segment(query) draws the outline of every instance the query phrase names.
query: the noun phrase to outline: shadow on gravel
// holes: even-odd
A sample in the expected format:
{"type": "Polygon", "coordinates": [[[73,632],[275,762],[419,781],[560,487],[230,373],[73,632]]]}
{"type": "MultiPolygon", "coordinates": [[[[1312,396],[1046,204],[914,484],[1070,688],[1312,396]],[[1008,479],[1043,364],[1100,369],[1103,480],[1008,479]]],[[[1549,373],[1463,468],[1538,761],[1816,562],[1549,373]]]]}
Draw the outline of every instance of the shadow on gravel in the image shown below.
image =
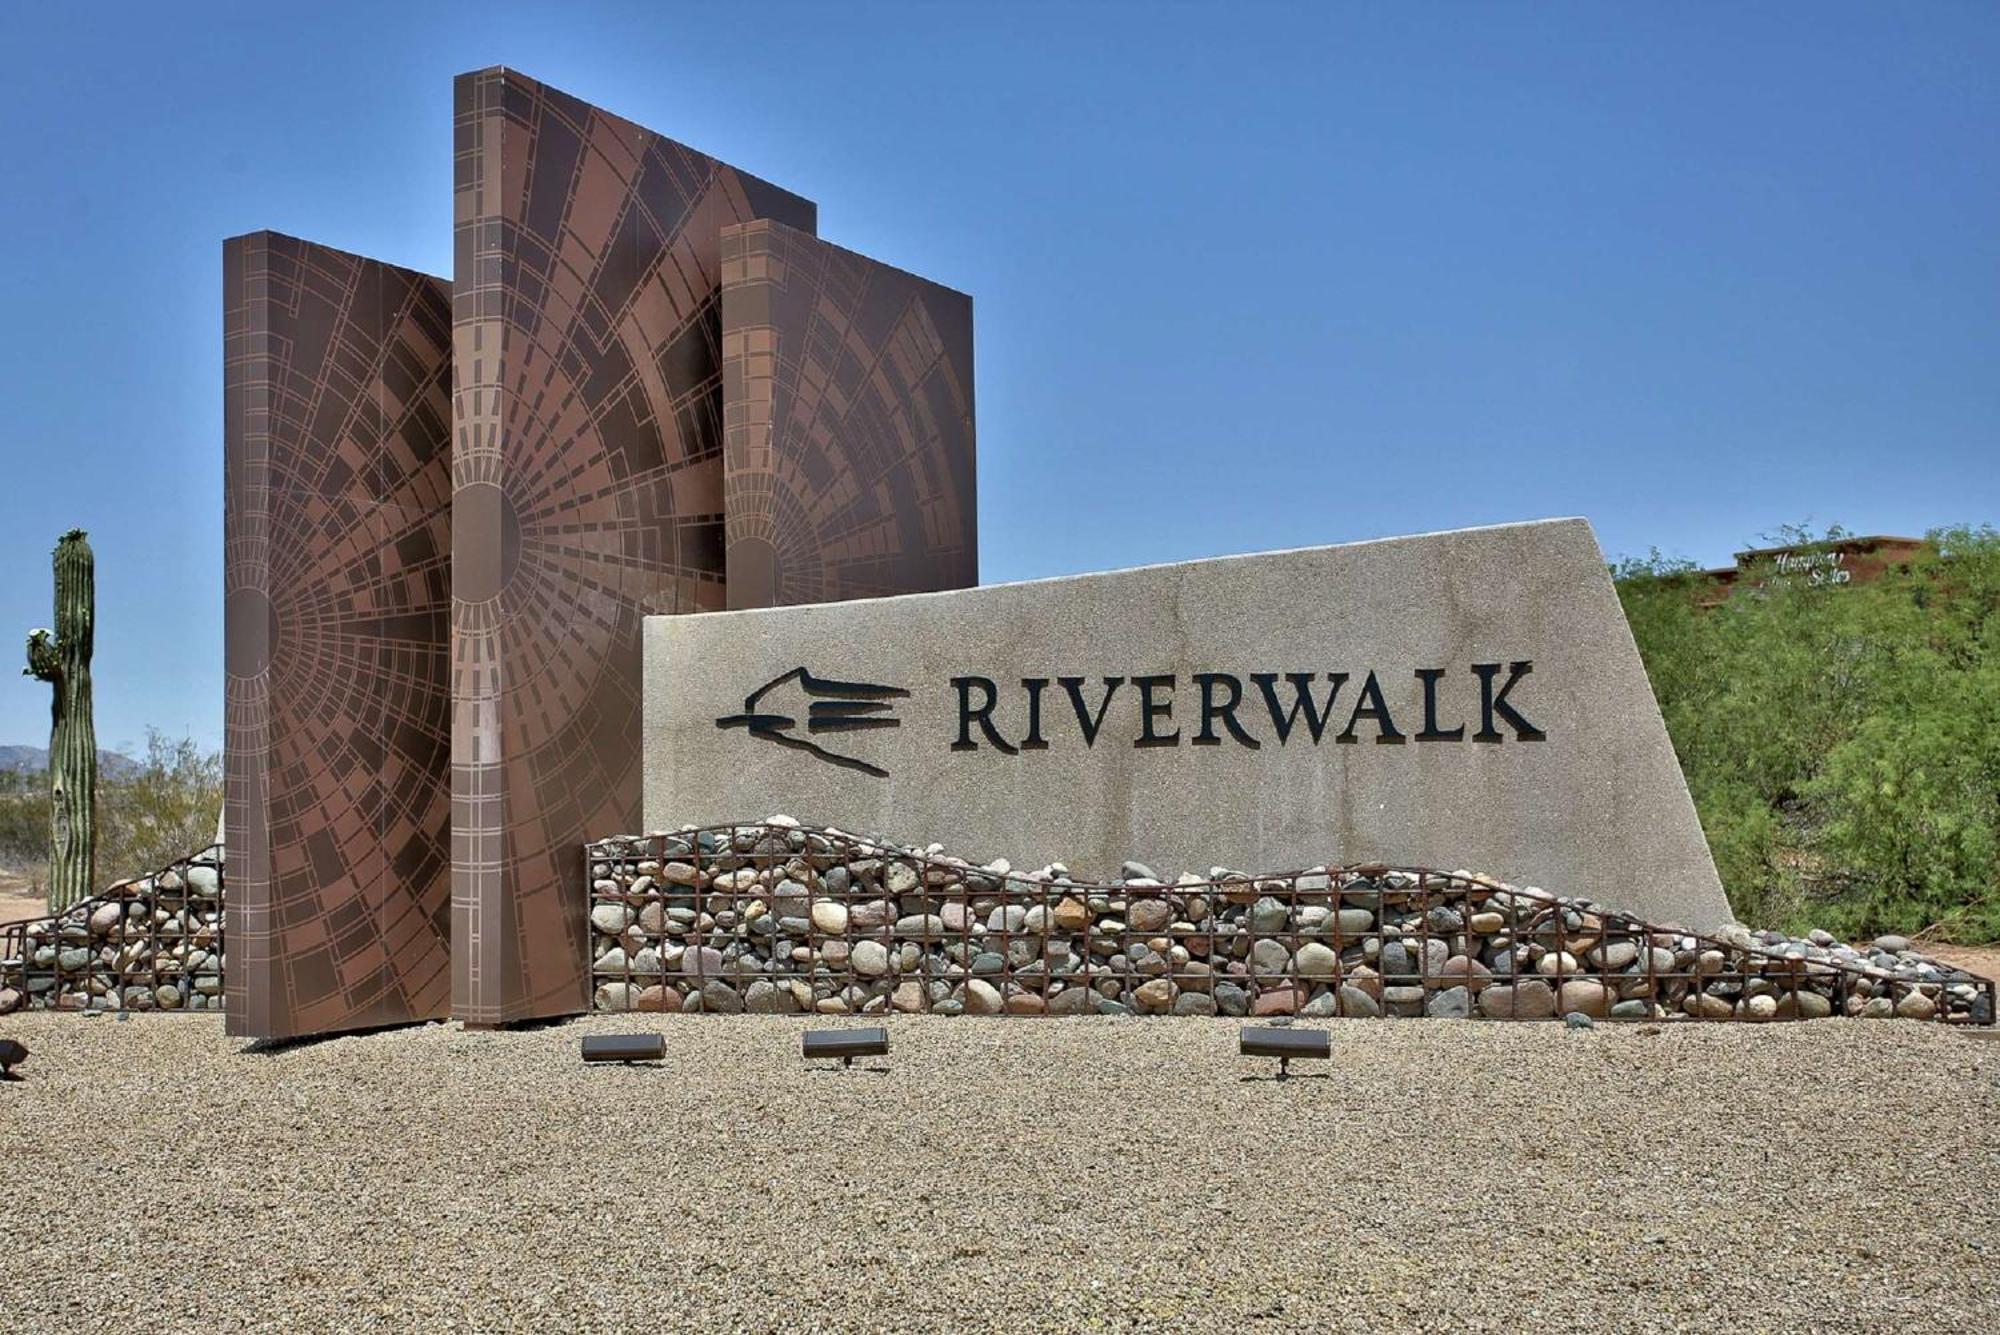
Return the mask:
{"type": "Polygon", "coordinates": [[[273,1056],[297,1050],[301,1050],[344,1039],[363,1038],[444,1024],[444,1021],[419,1021],[380,1026],[369,1029],[297,1036],[297,1037],[252,1040],[237,1051],[239,1056],[273,1056]]]}
{"type": "Polygon", "coordinates": [[[587,1016],[583,1015],[568,1015],[516,1021],[494,1026],[467,1026],[467,1032],[528,1033],[563,1027],[587,1016]]]}
{"type": "Polygon", "coordinates": [[[1281,1076],[1277,1074],[1252,1074],[1239,1077],[1239,1083],[1263,1083],[1284,1084],[1309,1081],[1327,1081],[1332,1079],[1331,1072],[1317,1072],[1315,1073],[1297,1073],[1281,1076]]]}

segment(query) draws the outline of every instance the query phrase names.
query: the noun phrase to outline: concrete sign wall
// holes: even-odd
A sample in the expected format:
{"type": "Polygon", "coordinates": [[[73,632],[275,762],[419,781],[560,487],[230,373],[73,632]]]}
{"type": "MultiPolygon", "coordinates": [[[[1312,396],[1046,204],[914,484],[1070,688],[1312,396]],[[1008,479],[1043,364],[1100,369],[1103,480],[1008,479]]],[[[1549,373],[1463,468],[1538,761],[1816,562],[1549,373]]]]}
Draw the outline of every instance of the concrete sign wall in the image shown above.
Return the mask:
{"type": "Polygon", "coordinates": [[[868,601],[648,619],[645,628],[645,819],[649,828],[756,818],[772,813],[1027,862],[1059,857],[1081,875],[1111,875],[1130,857],[1170,874],[1221,865],[1252,872],[1366,860],[1473,869],[1701,929],[1728,919],[1728,908],[1630,632],[1587,523],[1559,520],[868,601]]]}

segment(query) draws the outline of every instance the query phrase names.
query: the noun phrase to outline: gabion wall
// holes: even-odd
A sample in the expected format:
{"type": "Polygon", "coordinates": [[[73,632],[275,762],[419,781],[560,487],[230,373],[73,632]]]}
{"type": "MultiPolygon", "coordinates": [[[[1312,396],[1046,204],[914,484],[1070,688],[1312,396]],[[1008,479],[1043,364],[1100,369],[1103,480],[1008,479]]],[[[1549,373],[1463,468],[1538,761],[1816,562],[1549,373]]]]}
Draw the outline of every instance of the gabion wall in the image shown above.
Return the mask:
{"type": "Polygon", "coordinates": [[[215,845],[154,874],[121,883],[54,916],[0,926],[0,1015],[18,1009],[220,1010],[223,1006],[223,851],[215,845]]]}
{"type": "Polygon", "coordinates": [[[1733,927],[1713,936],[1646,924],[1591,903],[1473,875],[1371,865],[1256,876],[1220,869],[1167,884],[1134,863],[1119,884],[1078,883],[1058,864],[1030,873],[845,835],[777,817],[755,824],[609,839],[589,846],[594,1005],[599,1010],[1073,1015],[1091,1013],[1544,1019],[1578,1013],[1597,1019],[1783,1020],[1843,1016],[1992,1023],[1994,984],[1907,951],[1867,950],[1733,927]]]}

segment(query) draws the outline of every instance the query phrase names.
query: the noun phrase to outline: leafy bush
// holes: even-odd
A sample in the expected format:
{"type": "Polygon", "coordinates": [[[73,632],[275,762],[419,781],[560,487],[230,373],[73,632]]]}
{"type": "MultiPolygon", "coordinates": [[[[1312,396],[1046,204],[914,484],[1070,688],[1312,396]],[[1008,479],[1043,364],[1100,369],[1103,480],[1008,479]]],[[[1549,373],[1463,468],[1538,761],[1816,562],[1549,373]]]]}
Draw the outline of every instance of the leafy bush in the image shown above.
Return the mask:
{"type": "MultiPolygon", "coordinates": [[[[212,842],[222,797],[222,763],[219,754],[201,751],[190,739],[170,739],[157,731],[149,731],[146,757],[127,775],[100,778],[98,789],[98,827],[97,880],[100,886],[153,871],[212,842]]],[[[24,872],[32,885],[39,885],[36,872],[46,865],[49,834],[49,807],[45,773],[0,773],[0,865],[24,872]]]]}
{"type": "Polygon", "coordinates": [[[222,759],[218,753],[201,751],[189,738],[170,739],[156,730],[149,730],[147,752],[134,775],[112,782],[100,782],[98,820],[98,880],[103,883],[145,874],[213,843],[222,797],[222,759]]]}
{"type": "MultiPolygon", "coordinates": [[[[1743,920],[1798,929],[1819,924],[1850,935],[1928,930],[1966,942],[2000,939],[2000,532],[1984,527],[1935,531],[1920,557],[1866,585],[1819,586],[1755,571],[1711,610],[1700,605],[1713,588],[1687,564],[1653,555],[1614,567],[1614,576],[1734,910],[1743,920]]],[[[1811,537],[1793,529],[1782,536],[1789,544],[1811,537]]],[[[1845,536],[1833,529],[1814,542],[1845,536]]]]}
{"type": "MultiPolygon", "coordinates": [[[[41,773],[24,773],[0,770],[0,867],[28,873],[38,867],[47,859],[50,834],[50,820],[46,777],[41,773]]],[[[39,881],[31,874],[29,880],[39,887],[39,881]]]]}

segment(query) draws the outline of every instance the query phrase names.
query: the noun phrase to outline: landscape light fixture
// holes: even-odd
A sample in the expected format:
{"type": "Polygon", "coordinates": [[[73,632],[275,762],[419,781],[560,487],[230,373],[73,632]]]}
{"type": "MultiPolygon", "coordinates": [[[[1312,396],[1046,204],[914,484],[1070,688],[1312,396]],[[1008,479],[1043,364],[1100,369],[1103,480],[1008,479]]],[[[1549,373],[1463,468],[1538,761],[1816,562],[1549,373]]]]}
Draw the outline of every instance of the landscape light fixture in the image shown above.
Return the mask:
{"type": "Polygon", "coordinates": [[[15,1040],[0,1040],[0,1078],[14,1079],[12,1068],[24,1061],[28,1055],[28,1050],[25,1045],[15,1040]]]}
{"type": "Polygon", "coordinates": [[[586,1064],[613,1063],[655,1062],[663,1059],[665,1052],[664,1035],[657,1033],[617,1034],[585,1036],[582,1040],[582,1059],[586,1064]]]}
{"type": "Polygon", "coordinates": [[[1302,1028],[1246,1027],[1240,1030],[1239,1047],[1240,1055],[1255,1057],[1276,1057],[1280,1064],[1277,1079],[1288,1079],[1288,1062],[1294,1059],[1326,1059],[1330,1057],[1330,1037],[1325,1030],[1302,1028]]]}
{"type": "Polygon", "coordinates": [[[805,1058],[841,1058],[844,1067],[851,1067],[855,1057],[886,1055],[889,1050],[888,1032],[882,1027],[806,1031],[803,1036],[803,1054],[805,1058]]]}

